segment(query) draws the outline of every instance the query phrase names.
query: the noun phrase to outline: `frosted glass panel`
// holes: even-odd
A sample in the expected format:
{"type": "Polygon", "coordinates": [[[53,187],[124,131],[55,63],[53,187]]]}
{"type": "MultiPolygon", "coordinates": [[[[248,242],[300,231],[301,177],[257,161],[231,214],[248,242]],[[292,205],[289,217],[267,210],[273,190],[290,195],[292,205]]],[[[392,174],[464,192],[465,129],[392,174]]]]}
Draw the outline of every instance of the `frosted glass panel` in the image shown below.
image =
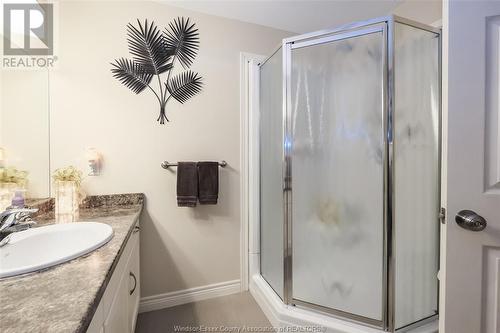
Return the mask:
{"type": "Polygon", "coordinates": [[[394,118],[395,148],[395,176],[394,180],[395,200],[395,208],[396,300],[395,318],[397,328],[404,326],[433,315],[437,309],[437,292],[438,282],[437,278],[439,251],[439,224],[438,220],[439,198],[439,166],[438,162],[439,118],[438,39],[436,34],[397,23],[395,27],[395,114],[394,118]]]}
{"type": "Polygon", "coordinates": [[[295,299],[378,320],[382,320],[383,252],[383,85],[383,38],[380,32],[292,50],[292,83],[293,151],[292,155],[293,223],[293,295],[295,299]]]}
{"type": "Polygon", "coordinates": [[[281,298],[283,294],[283,227],[284,222],[283,211],[282,170],[283,142],[282,69],[282,54],[281,49],[260,67],[260,168],[261,238],[261,274],[281,298]]]}

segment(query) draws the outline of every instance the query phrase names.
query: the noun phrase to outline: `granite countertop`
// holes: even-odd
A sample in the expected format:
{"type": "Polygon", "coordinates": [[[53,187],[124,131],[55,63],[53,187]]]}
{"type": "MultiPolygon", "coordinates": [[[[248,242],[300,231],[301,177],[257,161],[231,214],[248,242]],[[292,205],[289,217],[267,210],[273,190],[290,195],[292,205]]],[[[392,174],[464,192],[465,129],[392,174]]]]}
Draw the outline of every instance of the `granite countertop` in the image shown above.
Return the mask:
{"type": "MultiPolygon", "coordinates": [[[[122,194],[118,195],[95,196],[88,197],[80,207],[80,220],[106,223],[112,227],[114,232],[113,238],[105,245],[91,253],[68,262],[37,272],[8,278],[0,279],[0,329],[1,333],[38,332],[85,332],[99,303],[127,241],[139,218],[143,205],[143,194],[122,194]]],[[[53,210],[43,211],[36,219],[40,225],[53,222],[53,210]]]]}

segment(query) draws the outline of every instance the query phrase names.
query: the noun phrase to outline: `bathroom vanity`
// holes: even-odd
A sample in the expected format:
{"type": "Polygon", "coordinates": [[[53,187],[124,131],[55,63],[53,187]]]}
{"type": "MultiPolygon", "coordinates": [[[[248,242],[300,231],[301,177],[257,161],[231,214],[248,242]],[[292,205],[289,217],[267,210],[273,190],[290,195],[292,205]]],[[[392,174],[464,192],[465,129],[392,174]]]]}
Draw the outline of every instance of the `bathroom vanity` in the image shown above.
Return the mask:
{"type": "Polygon", "coordinates": [[[87,330],[88,333],[112,332],[133,332],[134,330],[139,307],[140,293],[139,240],[139,222],[137,221],[120,257],[112,275],[87,330]]]}
{"type": "MultiPolygon", "coordinates": [[[[113,227],[113,236],[110,241],[91,253],[62,264],[37,272],[0,279],[0,331],[4,333],[19,332],[133,332],[137,316],[140,296],[139,240],[140,236],[139,218],[143,204],[143,194],[123,194],[119,195],[89,196],[80,208],[80,220],[103,223],[113,227]]],[[[52,207],[48,207],[35,217],[40,226],[54,222],[52,207]]],[[[41,248],[33,251],[45,251],[41,248]]],[[[46,244],[46,250],[51,244],[46,244]]]]}

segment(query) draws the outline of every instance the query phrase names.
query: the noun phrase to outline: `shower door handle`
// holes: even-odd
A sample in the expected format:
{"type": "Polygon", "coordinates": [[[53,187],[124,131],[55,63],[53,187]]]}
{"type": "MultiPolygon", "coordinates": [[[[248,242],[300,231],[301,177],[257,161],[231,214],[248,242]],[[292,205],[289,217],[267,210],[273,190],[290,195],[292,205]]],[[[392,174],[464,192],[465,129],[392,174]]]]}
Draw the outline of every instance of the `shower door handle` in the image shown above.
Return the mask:
{"type": "Polygon", "coordinates": [[[473,211],[469,210],[462,210],[456,214],[455,220],[458,225],[466,230],[475,231],[475,232],[484,230],[488,224],[484,218],[473,211]]]}

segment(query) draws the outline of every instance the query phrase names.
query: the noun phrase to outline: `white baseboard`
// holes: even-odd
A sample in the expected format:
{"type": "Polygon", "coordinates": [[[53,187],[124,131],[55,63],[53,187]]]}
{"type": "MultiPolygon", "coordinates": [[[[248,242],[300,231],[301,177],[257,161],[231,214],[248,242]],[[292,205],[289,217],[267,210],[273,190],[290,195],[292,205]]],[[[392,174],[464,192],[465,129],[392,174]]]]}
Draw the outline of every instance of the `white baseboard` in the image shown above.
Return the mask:
{"type": "Polygon", "coordinates": [[[240,286],[240,280],[234,280],[203,286],[177,291],[161,294],[144,297],[140,299],[139,313],[154,311],[179,305],[208,299],[238,293],[241,291],[240,286]]]}

